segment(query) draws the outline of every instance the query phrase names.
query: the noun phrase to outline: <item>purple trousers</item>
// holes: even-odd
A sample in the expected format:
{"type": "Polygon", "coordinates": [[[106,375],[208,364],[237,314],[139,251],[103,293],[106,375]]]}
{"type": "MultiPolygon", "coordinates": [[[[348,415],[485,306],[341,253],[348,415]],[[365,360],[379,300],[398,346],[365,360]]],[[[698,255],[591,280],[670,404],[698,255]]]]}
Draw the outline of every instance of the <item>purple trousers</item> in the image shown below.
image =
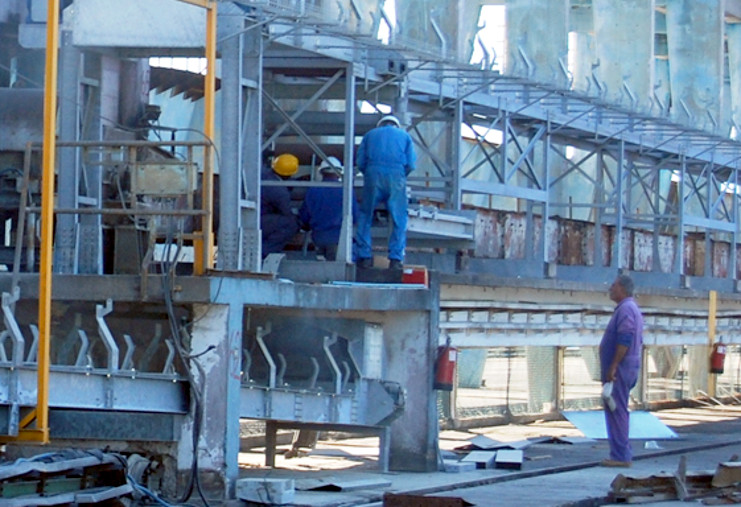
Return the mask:
{"type": "Polygon", "coordinates": [[[613,412],[606,405],[604,408],[608,440],[610,449],[610,459],[618,461],[632,462],[632,450],[629,440],[629,417],[628,404],[630,391],[637,383],[639,368],[633,365],[620,364],[618,368],[613,387],[612,395],[616,406],[613,412]]]}

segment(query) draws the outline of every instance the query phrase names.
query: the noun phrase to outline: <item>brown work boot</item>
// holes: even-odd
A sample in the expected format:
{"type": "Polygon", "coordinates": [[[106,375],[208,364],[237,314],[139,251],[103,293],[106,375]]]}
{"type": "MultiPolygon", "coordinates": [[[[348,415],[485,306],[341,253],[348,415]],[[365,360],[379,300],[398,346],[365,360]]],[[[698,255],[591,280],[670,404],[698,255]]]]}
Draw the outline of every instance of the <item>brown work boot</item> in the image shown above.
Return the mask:
{"type": "Polygon", "coordinates": [[[600,462],[600,466],[609,467],[628,468],[632,466],[632,462],[623,461],[619,461],[611,459],[604,459],[600,462]]]}

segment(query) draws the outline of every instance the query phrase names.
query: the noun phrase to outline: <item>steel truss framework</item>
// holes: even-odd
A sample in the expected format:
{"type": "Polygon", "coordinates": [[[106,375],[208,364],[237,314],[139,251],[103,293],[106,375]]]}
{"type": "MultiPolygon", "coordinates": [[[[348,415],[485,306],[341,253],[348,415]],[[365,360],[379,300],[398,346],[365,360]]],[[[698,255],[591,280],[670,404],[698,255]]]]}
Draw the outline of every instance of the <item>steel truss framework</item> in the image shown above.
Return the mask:
{"type": "MultiPolygon", "coordinates": [[[[357,107],[363,100],[379,111],[386,105],[405,120],[419,152],[419,169],[409,177],[414,197],[435,202],[442,208],[461,210],[474,195],[485,195],[491,206],[528,212],[527,243],[538,248],[526,249],[530,260],[550,262],[546,237],[533,226],[537,217],[576,214],[594,223],[597,245],[604,226],[614,228],[613,237],[622,238],[625,230],[640,229],[653,235],[653,252],[658,252],[662,234],[675,237],[671,266],[662,265],[655,254],[651,271],[671,273],[677,285],[688,276],[699,276],[708,283],[713,276],[708,255],[704,271],[685,272],[683,239],[692,232],[705,232],[709,247],[712,240],[736,244],[738,227],[736,184],[741,145],[732,140],[609,104],[599,98],[442,60],[429,54],[344,31],[336,22],[319,23],[305,12],[292,11],[288,5],[269,4],[254,10],[245,3],[243,24],[222,34],[222,59],[240,61],[241,75],[229,76],[225,68],[222,84],[225,111],[241,111],[240,117],[227,120],[240,126],[241,137],[232,149],[225,145],[224,156],[243,169],[242,182],[231,188],[244,188],[243,199],[251,203],[257,194],[260,150],[272,144],[294,146],[299,142],[309,146],[318,159],[337,153],[350,166],[358,137],[373,126],[378,116],[359,114],[357,107]],[[565,198],[564,186],[592,189],[565,198]],[[242,92],[232,99],[228,88],[241,87],[242,92]]],[[[256,219],[238,224],[228,224],[220,247],[227,266],[234,263],[236,243],[223,241],[232,236],[242,237],[241,269],[257,265],[256,219]]],[[[608,258],[595,248],[595,264],[615,268],[628,268],[624,242],[616,241],[608,258]]],[[[736,280],[735,248],[729,248],[726,278],[736,280]]],[[[348,193],[354,182],[346,177],[345,189],[348,193]]],[[[343,261],[350,253],[344,240],[343,261]]],[[[348,236],[350,222],[346,219],[344,230],[348,236]]]]}

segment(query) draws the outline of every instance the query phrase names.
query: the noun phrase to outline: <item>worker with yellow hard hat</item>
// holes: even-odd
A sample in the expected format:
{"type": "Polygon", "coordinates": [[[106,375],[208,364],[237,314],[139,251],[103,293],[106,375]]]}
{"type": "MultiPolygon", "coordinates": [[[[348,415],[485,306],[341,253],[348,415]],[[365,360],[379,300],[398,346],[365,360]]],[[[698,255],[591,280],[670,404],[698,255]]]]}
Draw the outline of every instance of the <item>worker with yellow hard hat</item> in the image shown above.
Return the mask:
{"type": "MultiPolygon", "coordinates": [[[[299,225],[297,217],[293,212],[290,205],[291,197],[289,189],[284,186],[276,186],[262,185],[260,205],[262,241],[262,252],[263,256],[273,253],[281,252],[298,231],[299,225]]],[[[297,173],[299,166],[298,158],[291,154],[282,154],[272,158],[271,162],[266,164],[261,176],[263,182],[270,181],[282,181],[290,178],[297,173]]],[[[272,153],[265,153],[266,158],[270,157],[272,153]]]]}

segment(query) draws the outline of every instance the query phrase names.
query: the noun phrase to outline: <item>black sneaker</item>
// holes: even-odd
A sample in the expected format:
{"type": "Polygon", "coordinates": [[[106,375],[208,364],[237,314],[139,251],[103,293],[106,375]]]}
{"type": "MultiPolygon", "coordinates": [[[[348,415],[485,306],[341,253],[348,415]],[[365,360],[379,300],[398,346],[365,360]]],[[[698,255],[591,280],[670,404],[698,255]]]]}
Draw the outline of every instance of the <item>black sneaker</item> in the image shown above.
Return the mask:
{"type": "Polygon", "coordinates": [[[394,270],[403,270],[403,266],[402,261],[394,259],[390,259],[389,265],[389,269],[394,270]]]}
{"type": "Polygon", "coordinates": [[[373,259],[371,258],[360,258],[356,263],[356,267],[364,269],[368,269],[373,267],[373,259]]]}

